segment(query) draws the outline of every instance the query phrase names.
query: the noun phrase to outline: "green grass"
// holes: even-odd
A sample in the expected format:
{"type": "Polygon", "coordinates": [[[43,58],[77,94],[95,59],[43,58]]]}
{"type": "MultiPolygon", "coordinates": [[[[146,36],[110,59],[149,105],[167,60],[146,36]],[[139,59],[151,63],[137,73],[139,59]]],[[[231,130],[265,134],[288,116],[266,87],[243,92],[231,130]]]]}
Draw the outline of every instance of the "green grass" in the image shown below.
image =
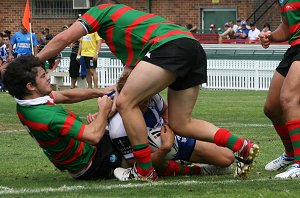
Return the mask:
{"type": "MultiPolygon", "coordinates": [[[[269,120],[263,114],[262,109],[267,93],[263,91],[220,91],[202,90],[193,113],[194,117],[212,122],[220,127],[224,127],[243,137],[248,137],[259,143],[262,151],[256,161],[256,165],[249,179],[241,181],[234,179],[232,175],[218,176],[206,176],[174,177],[164,178],[155,184],[138,182],[122,183],[115,180],[81,181],[74,181],[67,173],[56,170],[53,165],[49,162],[40,149],[27,133],[23,129],[15,113],[15,101],[6,93],[0,93],[0,196],[7,197],[125,197],[276,197],[296,197],[299,192],[299,181],[292,180],[280,181],[272,179],[276,173],[271,173],[264,171],[264,165],[269,161],[281,154],[283,150],[279,140],[274,131],[269,120]]],[[[95,99],[75,104],[64,106],[84,118],[90,112],[94,112],[97,108],[95,99]]]]}

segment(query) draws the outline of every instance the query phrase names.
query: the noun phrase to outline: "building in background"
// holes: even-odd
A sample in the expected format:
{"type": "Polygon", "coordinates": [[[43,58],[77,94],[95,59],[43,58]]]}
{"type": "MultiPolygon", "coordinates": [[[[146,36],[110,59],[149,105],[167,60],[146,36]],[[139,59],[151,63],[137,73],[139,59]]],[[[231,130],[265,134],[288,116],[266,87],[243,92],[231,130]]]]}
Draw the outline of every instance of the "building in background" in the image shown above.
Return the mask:
{"type": "MultiPolygon", "coordinates": [[[[249,21],[256,21],[257,28],[262,29],[263,24],[267,22],[273,27],[277,27],[279,22],[279,12],[275,11],[277,8],[275,0],[268,0],[264,1],[256,0],[241,1],[225,0],[220,1],[208,0],[119,0],[120,3],[126,4],[134,8],[139,10],[157,14],[166,18],[171,21],[183,26],[190,24],[196,25],[199,33],[206,33],[209,29],[210,24],[215,24],[217,28],[224,28],[224,25],[229,19],[234,21],[238,18],[249,19],[249,21]],[[266,5],[261,6],[262,2],[266,5]],[[267,10],[266,8],[271,8],[267,10]]],[[[49,28],[54,35],[60,32],[63,25],[68,25],[74,22],[79,14],[84,13],[89,7],[94,5],[99,0],[30,0],[32,21],[32,27],[35,33],[39,35],[42,29],[46,27],[49,28]]],[[[13,33],[17,31],[22,18],[26,0],[2,0],[0,3],[1,8],[0,23],[0,31],[9,30],[13,32],[13,33]]]]}

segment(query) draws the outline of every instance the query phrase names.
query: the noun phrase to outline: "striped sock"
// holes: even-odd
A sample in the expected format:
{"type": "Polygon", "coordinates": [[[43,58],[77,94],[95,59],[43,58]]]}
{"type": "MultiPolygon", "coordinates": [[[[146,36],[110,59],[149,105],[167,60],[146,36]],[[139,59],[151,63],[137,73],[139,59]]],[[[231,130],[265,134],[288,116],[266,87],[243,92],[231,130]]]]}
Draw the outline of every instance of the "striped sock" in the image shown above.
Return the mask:
{"type": "Polygon", "coordinates": [[[294,154],[294,163],[299,164],[300,164],[300,120],[294,120],[286,123],[287,128],[289,132],[290,138],[293,146],[294,154]]]}
{"type": "Polygon", "coordinates": [[[190,165],[182,164],[172,160],[169,160],[169,163],[167,168],[162,171],[161,176],[167,176],[184,175],[199,175],[201,174],[201,170],[200,166],[196,165],[190,165]]]}
{"type": "Polygon", "coordinates": [[[285,149],[285,152],[288,157],[294,157],[294,152],[292,143],[290,138],[288,129],[286,125],[277,125],[273,123],[273,125],[277,133],[280,137],[282,142],[285,149]]]}
{"type": "Polygon", "coordinates": [[[136,145],[132,146],[133,150],[133,154],[135,157],[136,162],[135,166],[136,168],[138,173],[143,176],[147,176],[149,172],[153,170],[152,163],[151,154],[151,150],[148,144],[138,144],[140,145],[136,145]]]}
{"type": "Polygon", "coordinates": [[[243,145],[244,141],[244,139],[240,138],[235,135],[231,134],[231,132],[223,128],[220,128],[215,134],[214,139],[214,143],[219,146],[226,147],[230,149],[234,152],[235,152],[241,149],[243,145]]]}

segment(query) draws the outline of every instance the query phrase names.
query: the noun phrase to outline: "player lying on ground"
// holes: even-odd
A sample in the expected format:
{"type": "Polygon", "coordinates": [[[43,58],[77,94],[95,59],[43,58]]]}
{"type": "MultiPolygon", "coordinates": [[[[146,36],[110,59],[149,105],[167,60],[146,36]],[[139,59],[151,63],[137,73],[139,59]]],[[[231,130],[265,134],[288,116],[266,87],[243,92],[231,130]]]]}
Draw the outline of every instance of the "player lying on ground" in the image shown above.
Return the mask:
{"type": "MultiPolygon", "coordinates": [[[[228,148],[220,147],[212,143],[197,140],[176,135],[175,141],[178,148],[172,157],[168,156],[170,160],[166,160],[166,156],[172,148],[174,143],[174,133],[166,124],[168,123],[167,106],[162,97],[158,93],[144,102],[140,104],[146,124],[149,130],[156,128],[159,128],[165,124],[164,132],[160,133],[162,140],[162,144],[158,152],[154,152],[152,155],[154,165],[157,169],[159,174],[165,176],[169,175],[190,174],[223,174],[230,173],[230,168],[219,168],[222,167],[229,167],[234,161],[234,155],[228,148]],[[187,162],[202,163],[211,164],[216,166],[195,165],[187,166],[177,163],[173,160],[183,160],[187,162]]],[[[133,164],[134,158],[131,145],[127,136],[120,114],[117,113],[109,119],[108,127],[110,136],[112,140],[122,153],[125,159],[133,164]]],[[[126,70],[120,78],[117,85],[118,92],[120,92],[130,73],[130,70],[126,70]]],[[[88,122],[93,121],[93,115],[88,116],[88,122]]]]}
{"type": "Polygon", "coordinates": [[[109,178],[113,177],[112,172],[114,168],[121,166],[122,155],[113,145],[109,137],[105,132],[108,115],[111,109],[112,101],[109,97],[103,95],[110,92],[112,88],[100,89],[73,89],[62,91],[52,91],[50,85],[50,79],[45,71],[44,64],[36,58],[32,56],[22,56],[9,63],[4,74],[4,83],[10,95],[16,98],[17,105],[17,113],[21,122],[29,133],[37,142],[51,162],[60,170],[69,172],[73,178],[80,179],[88,179],[109,178]],[[97,100],[99,110],[97,118],[86,126],[80,119],[80,118],[70,111],[62,108],[58,103],[73,103],[97,97],[104,96],[97,100]]]}

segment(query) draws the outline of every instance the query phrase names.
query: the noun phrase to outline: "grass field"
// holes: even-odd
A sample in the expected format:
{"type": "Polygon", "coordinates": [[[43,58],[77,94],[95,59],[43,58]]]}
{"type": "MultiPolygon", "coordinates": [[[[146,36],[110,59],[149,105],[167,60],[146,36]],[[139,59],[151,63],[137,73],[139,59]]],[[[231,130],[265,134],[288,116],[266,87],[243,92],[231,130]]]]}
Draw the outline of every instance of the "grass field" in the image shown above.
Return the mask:
{"type": "MultiPolygon", "coordinates": [[[[55,169],[53,165],[49,162],[40,149],[27,133],[23,129],[17,118],[15,111],[15,101],[6,93],[0,93],[0,196],[7,197],[298,197],[300,192],[299,181],[289,180],[282,181],[273,179],[275,173],[271,173],[264,171],[264,165],[269,161],[276,157],[283,152],[279,139],[273,130],[270,122],[263,114],[262,109],[267,92],[261,91],[220,91],[202,90],[200,94],[194,113],[194,117],[210,121],[220,127],[225,127],[237,134],[243,137],[248,137],[260,144],[261,152],[256,161],[256,165],[249,179],[245,180],[235,180],[232,175],[218,176],[206,176],[172,177],[164,178],[155,183],[143,183],[139,182],[121,183],[116,180],[78,181],[73,180],[67,173],[61,172],[55,169]]],[[[71,105],[64,106],[84,118],[88,112],[94,112],[96,108],[95,100],[91,100],[71,105]]]]}

